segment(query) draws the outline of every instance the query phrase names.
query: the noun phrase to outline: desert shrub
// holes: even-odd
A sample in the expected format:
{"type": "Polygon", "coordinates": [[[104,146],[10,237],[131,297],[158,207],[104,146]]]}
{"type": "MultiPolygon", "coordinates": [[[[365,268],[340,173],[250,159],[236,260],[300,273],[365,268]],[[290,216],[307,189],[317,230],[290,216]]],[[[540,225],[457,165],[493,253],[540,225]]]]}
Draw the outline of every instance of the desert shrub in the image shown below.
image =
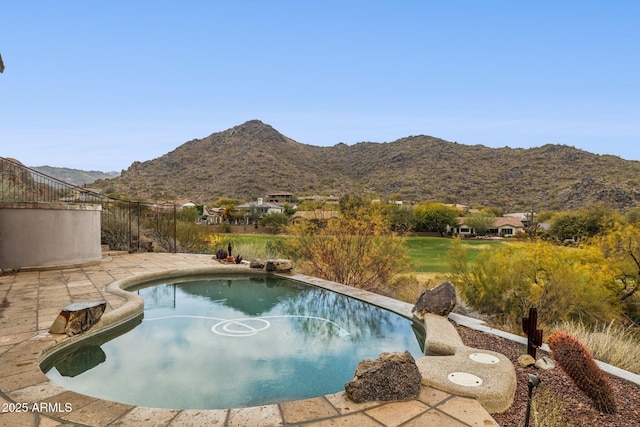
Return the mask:
{"type": "Polygon", "coordinates": [[[422,291],[432,287],[430,280],[423,284],[414,274],[409,274],[407,275],[397,275],[385,286],[380,289],[379,292],[380,293],[398,300],[410,303],[416,303],[422,291]]]}
{"type": "Polygon", "coordinates": [[[208,253],[209,243],[208,239],[209,235],[208,231],[204,227],[189,221],[178,221],[177,225],[176,236],[178,247],[178,252],[197,253],[208,253]]]}
{"type": "Polygon", "coordinates": [[[595,407],[603,413],[614,414],[617,410],[612,388],[607,378],[600,368],[598,367],[588,349],[583,345],[574,337],[566,333],[559,331],[555,331],[548,339],[548,344],[552,351],[552,357],[567,374],[581,391],[582,390],[592,401],[595,407]]]}
{"type": "MultiPolygon", "coordinates": [[[[101,221],[101,244],[108,245],[110,250],[129,250],[129,221],[127,217],[115,216],[101,221]]],[[[137,227],[132,234],[136,234],[137,227]]]]}
{"type": "Polygon", "coordinates": [[[240,255],[244,260],[260,259],[264,260],[272,257],[268,255],[268,252],[264,244],[254,243],[250,243],[237,243],[233,250],[234,255],[240,255]]]}
{"type": "Polygon", "coordinates": [[[344,208],[337,219],[329,222],[326,228],[318,228],[308,221],[289,227],[289,233],[296,238],[287,240],[285,252],[292,254],[302,272],[329,280],[368,290],[375,291],[387,285],[396,273],[404,270],[408,263],[408,255],[403,239],[391,231],[390,217],[374,206],[363,204],[351,204],[344,208]]]}
{"type": "Polygon", "coordinates": [[[539,323],[545,329],[561,320],[582,319],[588,322],[608,321],[617,317],[622,310],[613,274],[598,251],[592,248],[581,249],[560,247],[544,242],[507,244],[480,254],[473,265],[466,265],[463,248],[454,241],[451,251],[452,272],[450,279],[457,287],[462,298],[472,307],[491,318],[494,324],[519,334],[522,319],[531,307],[539,307],[539,323]]]}

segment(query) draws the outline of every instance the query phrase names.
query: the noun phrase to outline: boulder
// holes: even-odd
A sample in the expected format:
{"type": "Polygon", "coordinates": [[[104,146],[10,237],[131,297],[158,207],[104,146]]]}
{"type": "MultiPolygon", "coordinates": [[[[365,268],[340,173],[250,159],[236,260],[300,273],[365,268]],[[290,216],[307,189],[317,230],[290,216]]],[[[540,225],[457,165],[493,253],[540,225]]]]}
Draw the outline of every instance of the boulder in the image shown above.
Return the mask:
{"type": "Polygon", "coordinates": [[[98,302],[76,303],[67,306],[62,310],[53,323],[49,330],[50,333],[59,334],[65,333],[66,335],[71,336],[88,330],[99,320],[106,309],[106,301],[100,301],[98,302]]]}
{"type": "Polygon", "coordinates": [[[405,351],[401,353],[383,353],[374,361],[368,359],[361,362],[357,366],[354,378],[345,384],[346,395],[354,402],[359,403],[370,401],[385,401],[400,400],[417,397],[421,391],[422,377],[414,359],[409,352],[405,351]]]}
{"type": "Polygon", "coordinates": [[[418,300],[412,310],[412,313],[418,318],[422,320],[427,312],[443,316],[447,316],[452,311],[456,304],[456,291],[454,286],[451,282],[447,281],[431,290],[424,290],[419,297],[418,300]]]}
{"type": "Polygon", "coordinates": [[[543,357],[537,360],[534,365],[537,368],[543,370],[550,370],[555,369],[555,362],[550,358],[546,356],[543,356],[543,357]]]}
{"type": "Polygon", "coordinates": [[[257,259],[253,259],[255,260],[251,260],[249,264],[249,268],[265,269],[265,262],[261,260],[257,259]]]}
{"type": "Polygon", "coordinates": [[[517,359],[518,362],[521,366],[526,367],[534,365],[536,362],[535,358],[528,354],[521,354],[517,359]]]}
{"type": "Polygon", "coordinates": [[[270,259],[266,261],[265,270],[269,272],[289,272],[293,269],[293,265],[292,261],[284,259],[270,259]]]}

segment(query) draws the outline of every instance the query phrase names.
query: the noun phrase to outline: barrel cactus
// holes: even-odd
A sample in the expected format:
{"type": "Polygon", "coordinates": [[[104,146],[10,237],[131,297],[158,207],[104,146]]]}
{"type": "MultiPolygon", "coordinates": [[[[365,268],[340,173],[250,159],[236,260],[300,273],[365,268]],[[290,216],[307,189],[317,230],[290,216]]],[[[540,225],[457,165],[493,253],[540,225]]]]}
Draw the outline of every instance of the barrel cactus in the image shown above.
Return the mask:
{"type": "Polygon", "coordinates": [[[561,331],[557,331],[548,338],[548,344],[552,351],[552,357],[567,374],[581,391],[582,390],[593,402],[596,408],[604,413],[614,414],[617,410],[612,388],[608,380],[603,371],[599,368],[588,349],[574,337],[561,331]]]}

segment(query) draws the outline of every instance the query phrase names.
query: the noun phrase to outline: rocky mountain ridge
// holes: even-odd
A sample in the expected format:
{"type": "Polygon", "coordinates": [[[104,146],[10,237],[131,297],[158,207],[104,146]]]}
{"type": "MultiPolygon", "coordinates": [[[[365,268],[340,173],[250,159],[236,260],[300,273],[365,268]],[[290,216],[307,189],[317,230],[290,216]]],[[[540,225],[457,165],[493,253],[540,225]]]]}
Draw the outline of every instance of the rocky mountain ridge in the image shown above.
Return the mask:
{"type": "Polygon", "coordinates": [[[134,163],[117,178],[100,180],[93,184],[109,192],[152,200],[193,199],[205,204],[223,196],[251,200],[275,191],[286,191],[297,195],[332,194],[359,194],[376,198],[390,197],[416,201],[430,199],[474,205],[495,206],[510,210],[531,209],[574,209],[600,201],[618,209],[640,205],[640,162],[626,160],[616,156],[594,154],[568,146],[548,144],[537,148],[491,148],[480,145],[470,146],[423,135],[411,136],[387,143],[362,142],[353,145],[339,144],[329,147],[312,146],[294,141],[258,120],[251,120],[239,126],[186,142],[167,154],[152,160],[134,163]]]}

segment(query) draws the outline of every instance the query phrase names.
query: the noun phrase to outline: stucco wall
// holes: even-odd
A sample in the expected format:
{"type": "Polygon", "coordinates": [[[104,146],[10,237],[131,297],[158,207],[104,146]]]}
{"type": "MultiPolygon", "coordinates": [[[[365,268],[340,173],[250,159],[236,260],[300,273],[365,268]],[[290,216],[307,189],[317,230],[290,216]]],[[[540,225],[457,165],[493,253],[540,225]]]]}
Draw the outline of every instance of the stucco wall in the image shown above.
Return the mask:
{"type": "Polygon", "coordinates": [[[0,269],[19,268],[82,263],[101,259],[100,215],[101,205],[80,205],[57,203],[0,203],[0,269]]]}

